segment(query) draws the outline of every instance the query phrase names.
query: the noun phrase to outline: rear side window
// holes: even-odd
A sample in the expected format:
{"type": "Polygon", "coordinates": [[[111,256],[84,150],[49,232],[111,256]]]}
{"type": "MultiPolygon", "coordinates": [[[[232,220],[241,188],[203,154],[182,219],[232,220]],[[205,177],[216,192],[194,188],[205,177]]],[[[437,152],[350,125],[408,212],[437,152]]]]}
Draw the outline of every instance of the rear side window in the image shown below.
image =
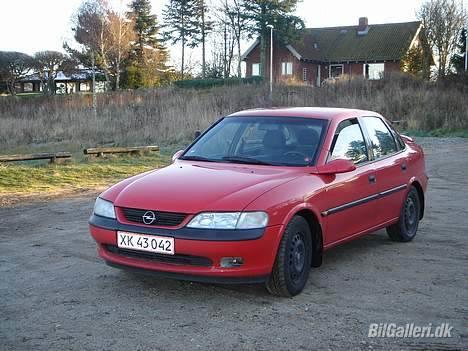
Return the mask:
{"type": "Polygon", "coordinates": [[[368,155],[365,141],[357,119],[350,120],[344,121],[339,124],[335,134],[330,160],[339,159],[347,159],[351,160],[356,164],[363,162],[368,161],[368,155]]]}
{"type": "Polygon", "coordinates": [[[396,130],[392,124],[388,125],[387,125],[390,130],[392,133],[395,139],[396,139],[397,145],[400,150],[405,149],[405,144],[400,135],[396,130]]]}
{"type": "Polygon", "coordinates": [[[391,132],[380,118],[376,117],[364,117],[363,120],[366,129],[369,135],[372,150],[373,154],[376,159],[389,155],[398,151],[398,149],[394,138],[391,132]]]}

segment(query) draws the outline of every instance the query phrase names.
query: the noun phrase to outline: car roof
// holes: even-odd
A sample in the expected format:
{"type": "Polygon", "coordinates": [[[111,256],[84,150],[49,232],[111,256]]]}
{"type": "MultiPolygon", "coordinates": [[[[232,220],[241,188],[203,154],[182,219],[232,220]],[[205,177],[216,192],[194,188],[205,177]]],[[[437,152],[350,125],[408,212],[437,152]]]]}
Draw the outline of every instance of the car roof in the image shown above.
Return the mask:
{"type": "Polygon", "coordinates": [[[228,117],[236,116],[237,117],[247,116],[268,117],[295,117],[312,118],[332,120],[340,120],[346,118],[362,116],[380,116],[378,113],[371,111],[356,109],[322,107],[293,107],[279,108],[264,108],[244,110],[229,115],[228,117]]]}

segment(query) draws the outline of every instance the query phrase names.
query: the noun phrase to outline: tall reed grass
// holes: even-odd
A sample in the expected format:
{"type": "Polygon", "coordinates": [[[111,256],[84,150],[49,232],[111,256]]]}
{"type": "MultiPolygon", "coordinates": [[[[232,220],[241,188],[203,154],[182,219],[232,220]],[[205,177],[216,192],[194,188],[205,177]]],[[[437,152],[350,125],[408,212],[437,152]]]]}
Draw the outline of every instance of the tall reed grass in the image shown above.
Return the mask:
{"type": "MultiPolygon", "coordinates": [[[[183,89],[172,87],[149,90],[125,91],[98,95],[98,105],[97,116],[93,114],[91,96],[79,95],[44,97],[0,97],[0,151],[20,146],[39,145],[50,143],[68,143],[86,146],[109,144],[120,145],[151,144],[166,145],[190,140],[195,130],[204,129],[220,117],[239,110],[269,106],[268,87],[263,85],[222,86],[208,90],[183,89]]],[[[382,81],[367,81],[360,79],[345,79],[321,88],[302,86],[276,86],[272,104],[276,106],[330,106],[366,109],[379,112],[391,120],[402,120],[405,129],[428,131],[440,128],[454,130],[468,130],[468,84],[426,82],[399,75],[389,75],[382,81]]]]}

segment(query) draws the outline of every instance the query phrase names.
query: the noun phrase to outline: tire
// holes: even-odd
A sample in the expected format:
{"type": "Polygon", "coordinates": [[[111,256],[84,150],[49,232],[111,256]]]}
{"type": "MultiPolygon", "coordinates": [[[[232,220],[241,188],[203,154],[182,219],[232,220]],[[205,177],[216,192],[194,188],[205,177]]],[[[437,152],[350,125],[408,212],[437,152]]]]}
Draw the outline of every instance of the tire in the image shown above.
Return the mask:
{"type": "Polygon", "coordinates": [[[400,217],[398,222],[386,228],[388,236],[392,241],[403,242],[408,242],[412,240],[416,235],[419,223],[421,210],[421,204],[418,193],[417,189],[413,186],[411,186],[403,204],[400,214],[400,217]]]}
{"type": "Polygon", "coordinates": [[[308,223],[303,217],[294,216],[288,224],[281,240],[272,272],[266,284],[267,290],[273,295],[285,297],[291,297],[300,293],[303,289],[308,279],[312,261],[312,253],[313,249],[311,232],[308,223]]]}

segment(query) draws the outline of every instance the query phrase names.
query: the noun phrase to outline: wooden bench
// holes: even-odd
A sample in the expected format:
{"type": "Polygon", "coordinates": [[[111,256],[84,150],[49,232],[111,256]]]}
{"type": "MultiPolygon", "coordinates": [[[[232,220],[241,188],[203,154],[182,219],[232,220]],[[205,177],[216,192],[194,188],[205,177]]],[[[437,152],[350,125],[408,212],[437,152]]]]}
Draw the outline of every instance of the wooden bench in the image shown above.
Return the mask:
{"type": "Polygon", "coordinates": [[[160,150],[159,146],[138,146],[134,147],[110,147],[88,148],[83,150],[85,155],[90,155],[103,156],[106,154],[128,153],[135,154],[140,154],[144,152],[156,151],[160,150]]]}
{"type": "Polygon", "coordinates": [[[71,153],[67,152],[57,152],[55,153],[40,153],[34,154],[12,155],[0,155],[0,162],[11,162],[22,161],[39,160],[48,159],[52,163],[56,162],[59,159],[71,159],[71,153]]]}

